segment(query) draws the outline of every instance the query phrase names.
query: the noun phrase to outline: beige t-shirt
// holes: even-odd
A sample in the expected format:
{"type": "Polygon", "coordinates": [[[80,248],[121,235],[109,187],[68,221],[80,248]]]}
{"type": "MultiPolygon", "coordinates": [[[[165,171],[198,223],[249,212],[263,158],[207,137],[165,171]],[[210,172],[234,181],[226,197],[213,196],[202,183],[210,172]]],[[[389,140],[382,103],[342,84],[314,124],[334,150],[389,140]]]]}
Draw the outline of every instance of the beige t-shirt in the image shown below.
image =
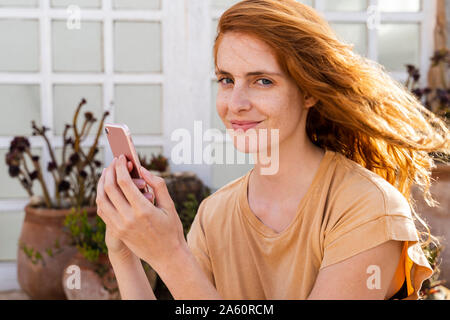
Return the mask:
{"type": "Polygon", "coordinates": [[[247,191],[248,179],[252,169],[245,175],[229,183],[202,201],[187,237],[188,246],[210,280],[224,299],[306,299],[311,292],[320,269],[348,258],[390,240],[403,241],[403,251],[394,279],[396,288],[400,289],[406,280],[407,299],[417,299],[422,282],[431,276],[432,270],[418,242],[417,232],[408,202],[400,192],[383,178],[336,152],[327,149],[318,170],[308,191],[300,201],[295,218],[286,229],[279,233],[267,226],[253,214],[248,204],[247,191]]]}

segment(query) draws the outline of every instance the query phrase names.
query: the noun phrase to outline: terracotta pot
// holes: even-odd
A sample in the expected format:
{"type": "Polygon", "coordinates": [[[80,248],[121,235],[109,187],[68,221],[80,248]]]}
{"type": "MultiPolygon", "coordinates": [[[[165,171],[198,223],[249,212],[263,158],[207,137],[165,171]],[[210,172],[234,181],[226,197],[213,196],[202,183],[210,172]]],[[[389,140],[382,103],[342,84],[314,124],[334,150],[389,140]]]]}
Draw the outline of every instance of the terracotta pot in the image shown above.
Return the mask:
{"type": "Polygon", "coordinates": [[[442,280],[446,280],[446,283],[450,283],[450,191],[450,164],[438,164],[432,173],[432,178],[436,180],[432,182],[432,185],[430,190],[432,197],[441,204],[437,207],[429,207],[424,200],[417,187],[412,188],[413,196],[417,204],[417,212],[425,221],[429,225],[431,233],[436,236],[442,237],[441,243],[444,247],[441,256],[442,261],[440,267],[439,267],[441,271],[439,279],[442,280]]]}
{"type": "MultiPolygon", "coordinates": [[[[66,296],[70,300],[115,300],[120,299],[120,294],[114,273],[108,257],[105,253],[99,256],[98,262],[94,263],[89,261],[78,252],[74,255],[65,269],[62,276],[62,283],[66,296]],[[77,285],[75,277],[79,277],[79,282],[77,285]]],[[[145,268],[146,274],[152,288],[155,291],[157,274],[152,268],[145,268]]]]}
{"type": "MultiPolygon", "coordinates": [[[[71,209],[58,209],[36,208],[27,205],[25,208],[25,216],[20,235],[17,257],[17,268],[18,282],[25,293],[32,299],[66,299],[64,291],[61,282],[62,273],[69,261],[78,250],[70,244],[70,236],[63,230],[65,217],[71,212],[71,209]]],[[[94,207],[86,208],[89,216],[95,216],[97,209],[94,207]]]]}

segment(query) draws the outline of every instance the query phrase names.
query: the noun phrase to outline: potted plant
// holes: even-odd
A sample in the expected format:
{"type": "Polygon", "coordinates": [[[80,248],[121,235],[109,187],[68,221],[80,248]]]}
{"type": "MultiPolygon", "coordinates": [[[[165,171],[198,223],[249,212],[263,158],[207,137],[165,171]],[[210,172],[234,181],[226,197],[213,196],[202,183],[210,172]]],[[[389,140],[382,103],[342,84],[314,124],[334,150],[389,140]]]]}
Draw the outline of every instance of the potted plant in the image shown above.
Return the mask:
{"type": "MultiPolygon", "coordinates": [[[[72,240],[72,244],[76,247],[78,251],[70,260],[63,273],[62,279],[62,283],[66,296],[70,300],[114,300],[120,298],[117,282],[107,254],[107,247],[105,241],[106,226],[102,219],[98,216],[92,217],[88,217],[87,210],[79,211],[72,207],[72,212],[66,216],[65,224],[65,230],[69,233],[72,240]],[[67,285],[70,280],[71,275],[70,268],[74,265],[80,269],[80,288],[75,288],[67,285]]],[[[154,290],[156,286],[156,273],[146,262],[142,261],[143,266],[149,281],[154,290]]]]}
{"type": "MultiPolygon", "coordinates": [[[[436,162],[436,167],[433,169],[431,178],[433,182],[430,190],[433,197],[440,205],[431,208],[420,195],[420,190],[414,186],[412,190],[413,197],[416,201],[417,212],[421,214],[425,221],[430,225],[432,233],[440,235],[441,241],[448,241],[450,238],[450,213],[448,212],[450,205],[448,193],[450,186],[450,154],[431,153],[431,155],[436,162]]],[[[450,89],[449,85],[450,63],[450,50],[446,48],[436,51],[431,59],[432,63],[431,69],[438,78],[438,85],[421,88],[419,82],[421,75],[419,70],[414,65],[407,65],[408,77],[405,85],[423,104],[428,109],[448,122],[450,118],[450,89]]],[[[450,279],[450,252],[443,250],[446,245],[436,245],[431,243],[423,249],[432,266],[438,266],[437,260],[442,254],[442,263],[440,272],[437,268],[432,277],[423,284],[422,291],[425,299],[434,299],[439,296],[443,296],[442,292],[447,291],[441,285],[450,279]],[[444,280],[438,280],[440,275],[444,280]]]]}
{"type": "Polygon", "coordinates": [[[60,281],[63,269],[76,251],[75,247],[71,246],[69,237],[63,230],[63,223],[71,208],[86,208],[88,215],[92,216],[96,214],[95,202],[97,182],[100,176],[99,169],[103,164],[95,158],[99,150],[97,146],[99,138],[102,132],[104,120],[109,113],[105,112],[100,122],[94,142],[86,154],[82,148],[82,143],[88,135],[96,120],[91,112],[84,112],[84,121],[79,129],[78,124],[81,108],[87,103],[84,98],[76,109],[71,126],[67,123],[63,135],[63,147],[61,153],[61,164],[57,161],[54,150],[46,134],[49,129],[44,126],[40,127],[32,120],[32,135],[43,137],[52,161],[44,165],[53,177],[54,189],[55,194],[51,195],[42,174],[43,170],[39,156],[32,154],[29,140],[25,137],[16,137],[11,141],[9,151],[5,157],[10,176],[18,179],[29,195],[30,200],[25,209],[25,216],[20,234],[17,258],[17,271],[19,284],[25,292],[33,299],[65,299],[64,291],[60,281]],[[42,195],[35,195],[32,190],[33,184],[37,181],[42,190],[42,195]],[[32,162],[32,168],[28,167],[27,159],[32,162]],[[70,130],[73,135],[69,135],[70,130]]]}

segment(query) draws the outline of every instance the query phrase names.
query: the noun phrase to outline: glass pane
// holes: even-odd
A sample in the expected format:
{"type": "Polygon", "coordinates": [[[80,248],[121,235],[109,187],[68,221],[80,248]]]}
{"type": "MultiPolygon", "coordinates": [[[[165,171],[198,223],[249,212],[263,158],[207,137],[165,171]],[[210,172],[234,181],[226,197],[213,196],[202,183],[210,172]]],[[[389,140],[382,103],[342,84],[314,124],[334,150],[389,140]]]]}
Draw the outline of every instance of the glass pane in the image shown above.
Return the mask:
{"type": "Polygon", "coordinates": [[[86,98],[87,104],[82,107],[80,115],[78,119],[78,127],[80,131],[85,120],[84,113],[88,111],[93,113],[95,118],[97,118],[97,122],[94,123],[90,131],[90,135],[95,135],[103,114],[102,91],[102,85],[54,85],[54,107],[53,111],[54,123],[54,135],[63,135],[65,123],[72,124],[74,113],[82,98],[86,98]]]}
{"type": "Polygon", "coordinates": [[[8,261],[6,260],[15,261],[17,258],[18,242],[25,214],[24,210],[17,212],[1,212],[0,217],[0,261],[8,261]]]}
{"type": "Polygon", "coordinates": [[[53,69],[57,72],[103,72],[102,34],[102,23],[81,21],[81,29],[68,29],[65,21],[53,21],[52,28],[53,58],[53,69]]]}
{"type": "Polygon", "coordinates": [[[115,39],[114,43],[115,53],[115,70],[118,72],[161,72],[162,68],[161,63],[161,25],[157,22],[117,22],[114,24],[115,34],[115,39]]]}
{"type": "Polygon", "coordinates": [[[324,9],[327,11],[365,11],[367,8],[367,0],[325,0],[324,3],[324,9]]]}
{"type": "Polygon", "coordinates": [[[213,8],[218,9],[226,9],[239,2],[241,1],[239,0],[211,0],[211,4],[213,8]]]}
{"type": "MultiPolygon", "coordinates": [[[[10,177],[9,173],[8,168],[5,161],[5,157],[9,150],[10,149],[0,149],[0,156],[2,161],[0,161],[0,181],[3,181],[0,185],[0,199],[25,199],[29,197],[27,191],[21,184],[20,180],[16,177],[10,177]]],[[[42,195],[42,189],[40,184],[38,180],[34,180],[32,188],[33,193],[37,195],[42,195]]],[[[35,169],[29,156],[25,155],[25,161],[27,165],[28,170],[31,174],[35,169]]],[[[31,145],[31,152],[33,156],[42,156],[42,150],[39,148],[33,148],[31,145]]],[[[45,167],[41,159],[40,160],[41,169],[45,167]]],[[[23,165],[20,169],[24,170],[23,165]]],[[[1,215],[4,213],[0,213],[0,217],[1,215]]],[[[46,163],[45,168],[46,170],[46,163]]]]}
{"type": "Polygon", "coordinates": [[[40,125],[41,121],[40,106],[40,89],[39,85],[2,85],[0,87],[0,105],[7,110],[7,116],[6,114],[0,117],[0,135],[14,136],[19,135],[30,135],[32,132],[31,125],[31,121],[35,120],[37,125],[40,125]]]}
{"type": "Polygon", "coordinates": [[[419,0],[394,0],[396,1],[390,0],[378,0],[378,3],[380,11],[387,12],[417,12],[421,10],[421,1],[419,0]]]}
{"type": "Polygon", "coordinates": [[[101,0],[52,0],[50,4],[54,7],[68,7],[72,5],[89,8],[100,8],[101,6],[101,0]]]}
{"type": "Polygon", "coordinates": [[[0,0],[0,7],[36,7],[38,3],[38,0],[0,0]]]}
{"type": "Polygon", "coordinates": [[[309,6],[312,7],[314,7],[314,0],[296,0],[296,1],[309,6]]]}
{"type": "Polygon", "coordinates": [[[157,10],[161,8],[161,0],[114,0],[114,8],[117,9],[138,9],[157,10]]]}
{"type": "Polygon", "coordinates": [[[218,85],[217,81],[212,81],[212,94],[211,98],[212,104],[212,111],[211,128],[215,128],[223,131],[227,130],[223,122],[218,114],[216,107],[216,100],[218,89],[218,85]]]}
{"type": "Polygon", "coordinates": [[[0,57],[0,71],[33,72],[39,71],[39,24],[37,20],[0,20],[0,40],[1,44],[0,57]]]}
{"type": "Polygon", "coordinates": [[[405,71],[405,64],[412,64],[418,66],[420,57],[419,43],[420,29],[419,24],[381,24],[378,29],[379,54],[378,61],[386,67],[390,71],[405,71]],[[407,45],[398,45],[401,44],[405,44],[405,39],[407,39],[407,45]]]}
{"type": "Polygon", "coordinates": [[[330,23],[331,26],[337,34],[339,38],[344,42],[354,45],[354,52],[366,57],[367,49],[367,39],[366,24],[339,23],[330,23]]]}
{"type": "Polygon", "coordinates": [[[127,124],[132,134],[142,135],[151,134],[162,134],[162,128],[161,124],[162,120],[162,106],[161,102],[162,90],[162,85],[117,85],[115,89],[115,121],[118,123],[122,123],[127,124]]]}

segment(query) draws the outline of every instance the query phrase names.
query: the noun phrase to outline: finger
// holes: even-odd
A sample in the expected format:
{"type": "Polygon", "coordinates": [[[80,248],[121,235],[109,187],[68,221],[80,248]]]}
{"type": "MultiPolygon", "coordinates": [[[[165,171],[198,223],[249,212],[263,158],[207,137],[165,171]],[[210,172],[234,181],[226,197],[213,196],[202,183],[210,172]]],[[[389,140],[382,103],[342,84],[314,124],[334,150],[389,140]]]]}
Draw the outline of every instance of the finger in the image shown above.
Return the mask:
{"type": "Polygon", "coordinates": [[[133,169],[133,163],[130,161],[128,161],[127,164],[128,171],[131,172],[133,169]]]}
{"type": "Polygon", "coordinates": [[[135,185],[140,189],[144,189],[146,185],[146,184],[145,180],[141,179],[132,179],[135,185]]]}
{"type": "Polygon", "coordinates": [[[120,188],[130,205],[135,209],[141,210],[146,206],[148,206],[148,201],[142,194],[142,193],[134,183],[126,167],[126,160],[124,156],[121,156],[115,163],[114,168],[115,166],[115,172],[117,177],[117,181],[120,188]]]}
{"type": "Polygon", "coordinates": [[[153,203],[154,197],[153,193],[149,192],[146,192],[143,194],[145,198],[149,200],[149,201],[153,203]]]}
{"type": "Polygon", "coordinates": [[[122,192],[120,187],[117,183],[115,168],[115,164],[117,160],[115,157],[110,166],[106,169],[105,174],[105,178],[104,189],[110,200],[120,215],[126,214],[130,210],[130,205],[127,199],[122,192]]]}
{"type": "Polygon", "coordinates": [[[173,201],[169,193],[164,179],[160,177],[152,175],[150,172],[143,167],[141,167],[141,174],[144,179],[149,185],[153,190],[157,204],[157,208],[163,208],[170,212],[175,208],[173,201]]]}
{"type": "Polygon", "coordinates": [[[107,195],[104,190],[105,168],[98,182],[97,189],[97,196],[96,200],[97,204],[97,212],[100,217],[107,225],[113,225],[113,229],[118,223],[118,214],[112,203],[110,201],[107,195]]]}

